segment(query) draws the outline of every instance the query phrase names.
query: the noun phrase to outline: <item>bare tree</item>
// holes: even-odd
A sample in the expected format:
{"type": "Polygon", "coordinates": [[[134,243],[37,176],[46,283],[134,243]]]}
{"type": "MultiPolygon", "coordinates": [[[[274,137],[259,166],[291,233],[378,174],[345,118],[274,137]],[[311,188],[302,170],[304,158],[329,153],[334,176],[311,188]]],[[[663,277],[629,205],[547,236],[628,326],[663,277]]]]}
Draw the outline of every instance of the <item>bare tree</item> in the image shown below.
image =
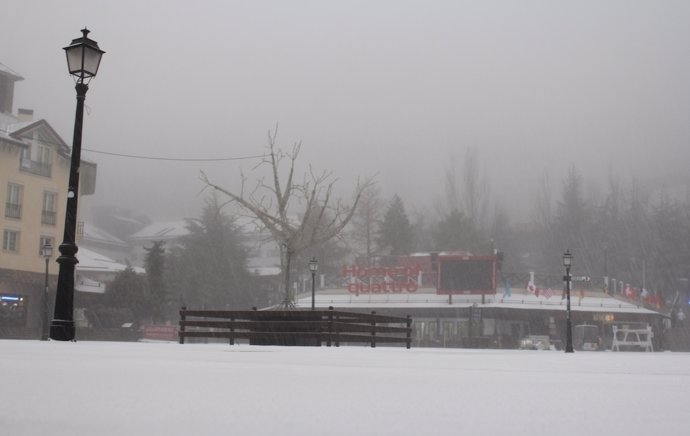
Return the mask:
{"type": "Polygon", "coordinates": [[[464,165],[462,195],[465,213],[474,223],[480,230],[488,230],[487,218],[488,212],[490,188],[487,179],[481,172],[480,164],[477,149],[473,147],[466,150],[464,165]]]}
{"type": "Polygon", "coordinates": [[[548,169],[545,169],[540,180],[539,188],[536,199],[533,214],[533,218],[536,223],[540,225],[541,229],[550,229],[554,219],[552,194],[551,181],[550,181],[548,169]]]}
{"type": "Polygon", "coordinates": [[[336,180],[331,171],[316,172],[310,167],[300,183],[295,180],[295,164],[299,155],[301,143],[295,143],[290,152],[285,152],[276,147],[277,128],[268,132],[268,153],[254,169],[263,166],[269,166],[271,174],[269,181],[259,177],[250,192],[246,190],[247,177],[243,173],[240,193],[234,193],[211,182],[203,172],[201,178],[207,186],[226,195],[249,215],[259,220],[280,246],[282,276],[285,295],[283,306],[287,308],[294,307],[293,296],[291,292],[290,279],[292,263],[296,256],[308,248],[336,237],[344,228],[352,218],[362,194],[372,183],[371,179],[362,183],[358,180],[351,206],[343,204],[341,200],[333,198],[333,190],[336,180]],[[287,175],[285,181],[281,181],[281,166],[287,161],[287,175]]]}
{"type": "Polygon", "coordinates": [[[374,242],[384,205],[380,195],[380,189],[377,185],[373,185],[363,193],[356,212],[352,220],[352,225],[351,238],[357,245],[357,252],[363,252],[366,257],[367,265],[371,264],[371,259],[374,253],[374,242]]]}
{"type": "Polygon", "coordinates": [[[485,175],[481,171],[477,148],[466,148],[465,156],[462,166],[462,173],[458,175],[458,165],[455,156],[451,156],[444,171],[444,197],[436,202],[436,211],[442,220],[455,211],[462,212],[473,221],[477,228],[483,231],[488,231],[488,216],[490,200],[490,187],[485,175]]]}

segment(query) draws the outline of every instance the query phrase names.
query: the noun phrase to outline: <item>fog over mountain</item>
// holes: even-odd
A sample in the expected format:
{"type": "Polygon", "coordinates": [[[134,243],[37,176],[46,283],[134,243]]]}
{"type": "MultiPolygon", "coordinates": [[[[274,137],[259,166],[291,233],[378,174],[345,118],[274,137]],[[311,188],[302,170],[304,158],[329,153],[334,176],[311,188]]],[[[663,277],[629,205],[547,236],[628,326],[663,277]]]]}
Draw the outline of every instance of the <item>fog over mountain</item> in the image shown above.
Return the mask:
{"type": "MultiPolygon", "coordinates": [[[[651,187],[686,194],[690,136],[690,3],[683,1],[423,1],[319,1],[195,1],[48,1],[6,0],[0,17],[1,61],[26,79],[16,84],[15,108],[35,109],[35,118],[44,118],[71,145],[76,96],[62,50],[86,26],[106,54],[87,95],[83,148],[120,155],[183,159],[238,158],[257,156],[265,151],[267,131],[279,125],[278,143],[286,147],[302,141],[301,167],[334,170],[343,196],[349,195],[358,176],[376,175],[386,198],[397,192],[413,210],[432,210],[435,199],[443,196],[443,173],[454,160],[460,169],[468,148],[475,150],[495,200],[514,215],[514,221],[526,220],[546,170],[556,190],[569,167],[574,166],[583,174],[587,192],[605,191],[612,175],[626,187],[635,179],[651,187]]],[[[81,203],[85,206],[120,205],[159,219],[197,216],[205,195],[198,173],[203,170],[217,183],[236,190],[242,169],[249,174],[258,160],[174,161],[132,158],[84,151],[82,157],[98,164],[97,194],[81,203]]]]}

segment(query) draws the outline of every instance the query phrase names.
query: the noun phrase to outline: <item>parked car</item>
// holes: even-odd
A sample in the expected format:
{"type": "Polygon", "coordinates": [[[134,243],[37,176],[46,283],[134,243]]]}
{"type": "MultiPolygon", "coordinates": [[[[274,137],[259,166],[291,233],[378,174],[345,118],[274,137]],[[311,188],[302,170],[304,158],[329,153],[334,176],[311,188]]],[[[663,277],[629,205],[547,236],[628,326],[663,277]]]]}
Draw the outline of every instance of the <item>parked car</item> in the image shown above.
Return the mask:
{"type": "Polygon", "coordinates": [[[529,335],[522,339],[519,346],[520,349],[533,350],[551,350],[552,348],[550,341],[549,336],[541,335],[529,335]]]}
{"type": "Polygon", "coordinates": [[[576,350],[585,351],[598,351],[603,349],[603,342],[599,332],[599,328],[595,325],[576,325],[573,330],[573,345],[576,350]]]}

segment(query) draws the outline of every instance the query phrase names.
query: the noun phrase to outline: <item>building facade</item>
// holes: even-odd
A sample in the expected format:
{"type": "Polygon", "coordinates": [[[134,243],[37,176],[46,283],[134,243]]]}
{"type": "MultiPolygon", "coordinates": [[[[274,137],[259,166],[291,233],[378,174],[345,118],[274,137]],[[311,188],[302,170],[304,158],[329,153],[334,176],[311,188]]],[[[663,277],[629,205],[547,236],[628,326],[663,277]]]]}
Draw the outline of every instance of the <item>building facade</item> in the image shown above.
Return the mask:
{"type": "MultiPolygon", "coordinates": [[[[24,79],[0,63],[0,156],[0,228],[2,245],[0,251],[0,337],[39,337],[44,317],[44,304],[47,299],[49,311],[51,306],[57,279],[57,266],[54,260],[59,256],[58,247],[61,241],[64,224],[66,197],[70,166],[70,149],[46,120],[33,120],[33,110],[19,109],[16,115],[12,113],[15,83],[24,79]],[[53,248],[52,256],[46,264],[41,248],[49,242],[53,248]],[[48,269],[50,295],[46,297],[45,280],[48,269]]],[[[88,195],[95,192],[96,165],[88,162],[81,162],[80,195],[88,195]]]]}
{"type": "MultiPolygon", "coordinates": [[[[556,348],[562,347],[566,337],[567,298],[561,288],[538,281],[534,289],[496,286],[502,272],[467,262],[471,268],[459,267],[455,259],[473,260],[473,255],[455,254],[444,257],[450,261],[444,270],[441,254],[418,253],[410,256],[403,256],[375,266],[345,265],[342,269],[340,285],[326,287],[320,282],[314,295],[307,291],[297,296],[296,307],[306,309],[313,305],[319,309],[334,308],[338,310],[371,313],[403,317],[410,315],[413,321],[413,346],[425,347],[518,348],[527,337],[545,337],[556,348]],[[444,271],[449,274],[444,284],[444,271]],[[452,287],[447,284],[458,278],[452,287]]],[[[652,330],[655,351],[662,348],[664,314],[639,301],[625,300],[588,284],[578,287],[571,294],[571,313],[574,332],[585,326],[596,329],[597,350],[612,349],[614,329],[641,325],[652,330]]],[[[481,263],[488,256],[474,256],[481,263]]]]}

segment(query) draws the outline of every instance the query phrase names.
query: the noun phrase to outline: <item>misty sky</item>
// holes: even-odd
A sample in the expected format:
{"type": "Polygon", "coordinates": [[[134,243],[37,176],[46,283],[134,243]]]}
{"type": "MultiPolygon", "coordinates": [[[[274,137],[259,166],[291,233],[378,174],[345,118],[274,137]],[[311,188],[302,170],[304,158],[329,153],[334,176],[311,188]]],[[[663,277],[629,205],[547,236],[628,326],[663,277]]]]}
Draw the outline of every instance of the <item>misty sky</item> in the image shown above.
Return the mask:
{"type": "MultiPolygon", "coordinates": [[[[410,209],[429,210],[443,188],[442,173],[453,155],[460,163],[468,146],[476,148],[484,171],[491,177],[491,189],[506,209],[524,212],[533,203],[541,176],[547,168],[557,189],[568,166],[575,165],[586,177],[589,190],[612,173],[627,185],[633,177],[661,186],[687,182],[690,130],[690,4],[686,1],[243,1],[51,1],[5,0],[0,18],[0,61],[25,78],[16,88],[15,107],[35,109],[35,118],[45,118],[71,146],[76,98],[63,50],[85,25],[106,54],[87,95],[83,147],[112,153],[177,158],[222,158],[252,156],[265,152],[267,131],[279,123],[278,141],[283,147],[302,140],[302,162],[336,172],[343,195],[348,197],[356,177],[376,174],[386,196],[399,193],[410,209]]],[[[127,159],[84,151],[83,157],[99,164],[97,194],[82,205],[111,204],[129,207],[158,219],[197,216],[202,198],[199,171],[204,169],[216,183],[233,188],[239,184],[239,168],[249,172],[256,160],[208,163],[127,159]]]]}

